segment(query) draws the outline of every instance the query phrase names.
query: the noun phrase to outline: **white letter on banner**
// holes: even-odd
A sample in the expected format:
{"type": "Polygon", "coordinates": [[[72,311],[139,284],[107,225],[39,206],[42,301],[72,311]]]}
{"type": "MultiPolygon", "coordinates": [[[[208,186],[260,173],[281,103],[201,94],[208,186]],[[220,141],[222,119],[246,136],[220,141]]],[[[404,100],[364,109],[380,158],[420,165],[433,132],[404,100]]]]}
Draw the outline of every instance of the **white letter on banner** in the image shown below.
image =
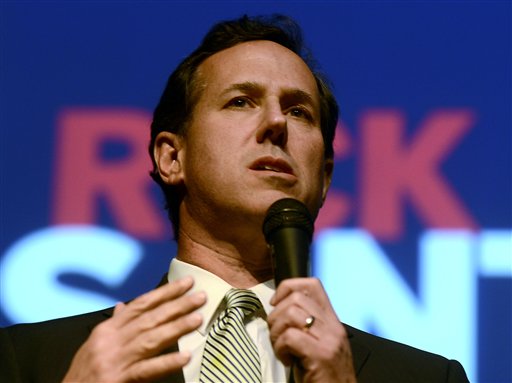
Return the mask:
{"type": "Polygon", "coordinates": [[[480,235],[480,273],[483,277],[494,278],[512,278],[512,230],[484,230],[480,235]]]}
{"type": "Polygon", "coordinates": [[[117,301],[112,297],[95,292],[69,287],[59,283],[58,276],[63,273],[78,273],[100,280],[103,284],[113,287],[120,286],[142,257],[142,247],[137,241],[117,231],[91,226],[57,226],[43,229],[25,236],[11,246],[1,258],[0,271],[0,299],[6,316],[14,323],[39,321],[97,310],[114,305],[117,301]]]}
{"type": "Polygon", "coordinates": [[[471,379],[476,376],[476,318],[476,278],[474,256],[474,238],[469,232],[437,231],[426,232],[420,239],[420,247],[417,295],[409,286],[370,234],[362,230],[348,230],[340,229],[322,231],[315,240],[313,267],[315,275],[321,279],[341,321],[367,331],[374,331],[379,335],[460,360],[471,379]]]}

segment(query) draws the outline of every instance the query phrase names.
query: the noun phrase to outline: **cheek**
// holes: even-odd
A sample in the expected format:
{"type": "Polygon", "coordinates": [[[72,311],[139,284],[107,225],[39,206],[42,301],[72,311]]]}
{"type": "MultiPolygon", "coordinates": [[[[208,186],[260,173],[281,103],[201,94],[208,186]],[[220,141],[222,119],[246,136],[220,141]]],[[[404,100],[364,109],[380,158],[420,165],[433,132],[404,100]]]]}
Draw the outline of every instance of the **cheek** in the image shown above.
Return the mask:
{"type": "Polygon", "coordinates": [[[316,174],[319,170],[323,168],[323,164],[324,150],[323,140],[315,135],[309,139],[305,139],[303,143],[302,147],[300,151],[300,156],[303,160],[307,168],[311,168],[314,172],[316,174]]]}
{"type": "Polygon", "coordinates": [[[216,157],[215,151],[217,150],[218,146],[217,142],[218,140],[214,122],[204,119],[197,118],[194,122],[194,124],[189,127],[189,131],[187,135],[187,145],[188,155],[193,165],[202,164],[207,165],[211,159],[216,157]]]}
{"type": "Polygon", "coordinates": [[[236,155],[238,150],[241,150],[238,145],[224,135],[205,134],[202,138],[197,139],[188,147],[189,153],[188,152],[189,159],[188,163],[190,167],[189,171],[189,175],[209,180],[208,182],[212,182],[216,179],[228,173],[233,167],[233,159],[236,155]],[[210,179],[214,177],[213,181],[210,179]]]}
{"type": "Polygon", "coordinates": [[[315,194],[321,193],[324,187],[325,169],[323,140],[318,138],[310,140],[306,143],[299,155],[300,157],[303,169],[306,175],[308,185],[307,186],[310,191],[315,194]]]}

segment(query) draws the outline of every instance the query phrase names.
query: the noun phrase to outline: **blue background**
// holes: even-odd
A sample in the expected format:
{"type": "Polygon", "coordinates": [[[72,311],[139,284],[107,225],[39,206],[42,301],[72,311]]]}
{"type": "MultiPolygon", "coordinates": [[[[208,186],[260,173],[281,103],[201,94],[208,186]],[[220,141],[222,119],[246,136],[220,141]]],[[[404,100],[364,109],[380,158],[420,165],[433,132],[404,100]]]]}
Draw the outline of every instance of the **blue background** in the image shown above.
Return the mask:
{"type": "MultiPolygon", "coordinates": [[[[177,63],[191,51],[214,22],[246,14],[285,13],[295,18],[303,27],[307,43],[332,82],[341,108],[341,118],[357,150],[359,118],[370,109],[396,109],[407,117],[406,136],[413,137],[422,120],[433,110],[462,108],[475,113],[475,123],[442,164],[442,172],[481,229],[512,230],[511,175],[512,80],[511,3],[507,1],[410,1],[311,1],[140,2],[136,1],[72,2],[5,2],[0,3],[0,148],[1,152],[0,197],[0,257],[14,243],[27,234],[51,225],[53,209],[56,120],[62,110],[75,107],[121,107],[153,111],[168,76],[177,63]]],[[[478,375],[473,379],[482,382],[512,382],[511,275],[478,280],[478,375]]],[[[126,299],[153,287],[166,268],[175,248],[170,234],[158,240],[139,239],[144,247],[144,256],[138,268],[118,288],[109,288],[88,277],[70,274],[61,276],[64,284],[100,292],[119,300],[126,299]]],[[[411,206],[406,205],[406,233],[399,239],[380,243],[391,261],[414,289],[417,275],[417,239],[428,228],[411,206]]],[[[333,187],[357,198],[359,191],[357,182],[358,156],[352,155],[336,164],[333,187]]],[[[95,225],[116,229],[117,225],[104,202],[99,201],[100,217],[95,225]]],[[[359,224],[354,214],[339,224],[354,229],[359,224]]],[[[11,324],[0,303],[0,325],[11,324]]],[[[155,188],[154,197],[160,204],[160,198],[155,188]]]]}

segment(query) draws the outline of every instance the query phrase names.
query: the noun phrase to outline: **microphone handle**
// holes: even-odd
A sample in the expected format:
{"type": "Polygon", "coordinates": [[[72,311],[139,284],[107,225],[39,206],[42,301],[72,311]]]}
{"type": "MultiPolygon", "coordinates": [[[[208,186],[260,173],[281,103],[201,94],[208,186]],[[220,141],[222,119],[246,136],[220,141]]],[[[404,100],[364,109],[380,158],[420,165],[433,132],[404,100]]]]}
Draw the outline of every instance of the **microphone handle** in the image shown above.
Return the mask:
{"type": "MultiPolygon", "coordinates": [[[[307,277],[309,269],[309,251],[310,243],[309,234],[299,227],[283,227],[269,234],[268,243],[270,244],[274,267],[274,274],[276,289],[282,280],[290,278],[301,277],[307,277]]],[[[294,357],[290,372],[291,374],[300,376],[304,374],[304,370],[299,359],[294,357]]]]}
{"type": "Polygon", "coordinates": [[[310,242],[307,234],[304,230],[297,227],[286,227],[274,231],[269,239],[271,244],[271,250],[274,266],[276,288],[281,281],[288,278],[303,277],[308,277],[309,251],[310,242]]]}

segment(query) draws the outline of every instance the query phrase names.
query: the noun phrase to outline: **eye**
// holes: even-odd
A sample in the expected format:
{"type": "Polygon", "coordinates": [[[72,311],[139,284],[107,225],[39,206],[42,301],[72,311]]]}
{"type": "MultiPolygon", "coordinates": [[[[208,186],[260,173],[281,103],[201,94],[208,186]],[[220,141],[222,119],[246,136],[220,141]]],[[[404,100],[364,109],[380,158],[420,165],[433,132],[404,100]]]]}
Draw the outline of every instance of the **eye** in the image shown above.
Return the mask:
{"type": "Polygon", "coordinates": [[[295,117],[300,117],[304,116],[304,111],[299,108],[293,108],[290,113],[295,117]]]}
{"type": "Polygon", "coordinates": [[[296,118],[311,120],[311,115],[308,110],[302,107],[294,107],[289,110],[290,115],[296,118]]]}
{"type": "Polygon", "coordinates": [[[229,107],[238,108],[243,108],[248,106],[249,104],[249,102],[247,98],[243,97],[236,97],[228,102],[227,106],[229,107]]]}

